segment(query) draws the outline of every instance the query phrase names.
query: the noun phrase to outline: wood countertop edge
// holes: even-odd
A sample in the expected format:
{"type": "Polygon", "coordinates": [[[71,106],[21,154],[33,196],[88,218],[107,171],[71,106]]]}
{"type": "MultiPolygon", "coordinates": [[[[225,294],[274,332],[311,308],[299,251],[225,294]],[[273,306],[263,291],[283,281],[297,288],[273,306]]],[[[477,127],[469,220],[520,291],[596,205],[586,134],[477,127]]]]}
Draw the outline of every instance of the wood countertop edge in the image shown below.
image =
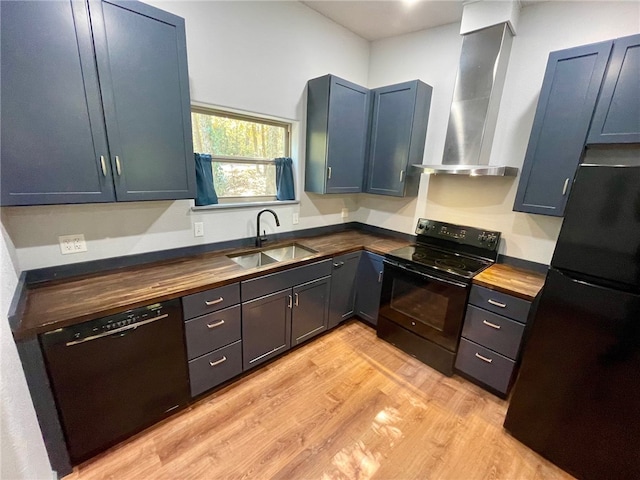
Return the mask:
{"type": "MultiPolygon", "coordinates": [[[[387,236],[371,233],[361,234],[371,239],[373,245],[361,244],[355,244],[346,248],[324,252],[319,251],[312,256],[264,266],[251,269],[245,269],[239,266],[237,271],[229,272],[227,277],[208,283],[203,283],[197,286],[168,293],[145,297],[139,301],[129,302],[125,305],[91,311],[85,315],[71,317],[67,319],[44,323],[31,327],[24,327],[22,319],[18,319],[12,332],[15,341],[25,340],[46,332],[88,321],[124,312],[128,310],[158,302],[166,301],[262,276],[276,273],[289,269],[307,265],[329,259],[339,255],[360,251],[368,251],[376,254],[383,255],[388,251],[375,245],[376,241],[390,241],[400,246],[409,244],[410,242],[387,236]]],[[[289,244],[294,242],[315,250],[311,244],[334,234],[297,238],[270,244],[269,248],[276,248],[280,245],[289,244]]],[[[207,256],[214,258],[251,252],[260,250],[258,248],[227,249],[193,257],[207,256]]],[[[27,305],[31,292],[43,287],[68,283],[71,280],[57,280],[34,286],[25,285],[27,305]]],[[[125,275],[127,268],[106,272],[84,275],[79,278],[99,277],[123,271],[125,275]]],[[[147,268],[179,262],[184,259],[176,259],[165,262],[155,262],[146,266],[147,268]]]]}
{"type": "Polygon", "coordinates": [[[494,264],[473,278],[472,283],[474,284],[529,301],[533,301],[541,291],[544,284],[545,278],[544,274],[515,267],[503,264],[494,264]],[[501,275],[509,275],[509,280],[505,283],[504,279],[494,277],[491,275],[493,271],[499,271],[502,270],[501,275]],[[515,280],[519,285],[512,284],[515,280]]]}

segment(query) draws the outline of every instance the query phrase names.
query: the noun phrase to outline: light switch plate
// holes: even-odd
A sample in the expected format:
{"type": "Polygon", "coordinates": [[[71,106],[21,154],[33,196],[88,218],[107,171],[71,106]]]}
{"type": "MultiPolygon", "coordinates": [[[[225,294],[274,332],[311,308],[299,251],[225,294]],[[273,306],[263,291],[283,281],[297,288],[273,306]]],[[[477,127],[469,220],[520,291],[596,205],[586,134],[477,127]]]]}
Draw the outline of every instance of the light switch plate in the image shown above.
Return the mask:
{"type": "Polygon", "coordinates": [[[292,224],[294,224],[294,225],[299,223],[299,213],[297,212],[293,212],[292,215],[292,224]]]}
{"type": "Polygon", "coordinates": [[[341,213],[341,217],[344,219],[348,218],[349,214],[349,212],[348,208],[342,208],[341,213]]]}
{"type": "Polygon", "coordinates": [[[194,222],[194,237],[203,237],[204,235],[204,226],[203,222],[194,222]]]}

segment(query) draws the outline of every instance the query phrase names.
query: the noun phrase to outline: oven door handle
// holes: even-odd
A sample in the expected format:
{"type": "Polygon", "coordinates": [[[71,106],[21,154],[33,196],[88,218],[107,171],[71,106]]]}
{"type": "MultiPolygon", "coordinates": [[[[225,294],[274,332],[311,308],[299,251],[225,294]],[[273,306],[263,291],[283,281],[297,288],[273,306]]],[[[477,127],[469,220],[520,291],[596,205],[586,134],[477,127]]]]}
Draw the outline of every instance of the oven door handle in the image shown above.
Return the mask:
{"type": "Polygon", "coordinates": [[[385,260],[383,261],[391,267],[395,267],[408,272],[424,277],[428,278],[436,282],[441,283],[452,285],[457,287],[466,288],[469,286],[464,283],[453,280],[442,278],[436,277],[428,274],[424,272],[409,268],[410,267],[385,260]]]}

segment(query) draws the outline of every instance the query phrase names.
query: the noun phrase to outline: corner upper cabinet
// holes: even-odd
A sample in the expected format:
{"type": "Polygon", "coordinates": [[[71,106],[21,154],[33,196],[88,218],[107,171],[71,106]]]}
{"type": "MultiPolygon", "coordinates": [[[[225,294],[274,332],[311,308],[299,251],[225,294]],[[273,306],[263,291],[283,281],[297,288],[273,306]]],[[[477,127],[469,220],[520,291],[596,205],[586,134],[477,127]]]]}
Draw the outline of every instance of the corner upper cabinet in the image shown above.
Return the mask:
{"type": "Polygon", "coordinates": [[[640,143],[640,34],[631,36],[615,39],[613,49],[587,140],[587,144],[611,144],[640,143]]]}
{"type": "Polygon", "coordinates": [[[369,90],[365,88],[332,75],[326,75],[309,81],[307,87],[307,117],[305,191],[315,193],[356,193],[362,191],[362,183],[365,160],[370,101],[369,90]]]}
{"type": "Polygon", "coordinates": [[[2,166],[1,195],[2,205],[24,205],[192,198],[195,193],[195,169],[193,163],[184,21],[180,18],[141,3],[112,1],[66,2],[35,1],[31,2],[8,2],[1,10],[2,31],[2,135],[1,158],[2,166]]]}
{"type": "Polygon", "coordinates": [[[596,102],[613,42],[609,41],[553,52],[549,56],[519,183],[513,210],[528,213],[535,213],[553,216],[563,216],[566,203],[575,173],[581,158],[596,102]]]}
{"type": "Polygon", "coordinates": [[[419,80],[373,89],[373,104],[367,170],[364,190],[368,193],[401,197],[417,195],[420,175],[409,170],[411,164],[422,163],[425,145],[432,91],[432,87],[419,80]]]}

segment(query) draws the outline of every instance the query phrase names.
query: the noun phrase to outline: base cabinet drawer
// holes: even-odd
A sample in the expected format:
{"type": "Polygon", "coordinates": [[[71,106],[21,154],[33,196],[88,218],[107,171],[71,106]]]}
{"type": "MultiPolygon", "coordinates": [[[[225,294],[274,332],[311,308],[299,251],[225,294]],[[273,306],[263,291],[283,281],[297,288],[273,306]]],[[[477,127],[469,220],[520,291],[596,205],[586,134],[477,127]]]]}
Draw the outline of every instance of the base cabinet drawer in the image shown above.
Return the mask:
{"type": "Polygon", "coordinates": [[[232,378],[242,372],[242,343],[240,340],[232,344],[219,349],[190,361],[189,362],[189,370],[191,391],[191,395],[195,396],[232,378]]]}
{"type": "Polygon", "coordinates": [[[529,312],[531,306],[531,302],[494,290],[473,284],[468,301],[471,304],[493,312],[513,319],[521,322],[526,323],[529,312]]]}
{"type": "Polygon", "coordinates": [[[518,353],[525,327],[520,323],[482,309],[469,305],[467,309],[462,335],[465,338],[497,352],[509,358],[513,359],[517,358],[518,353]]]}
{"type": "Polygon", "coordinates": [[[222,309],[240,303],[240,283],[232,284],[212,289],[183,297],[183,313],[185,319],[189,319],[222,309]]]}
{"type": "Polygon", "coordinates": [[[508,391],[511,378],[515,365],[514,361],[466,339],[462,338],[460,343],[455,365],[458,370],[482,382],[488,386],[504,394],[508,391]]]}
{"type": "Polygon", "coordinates": [[[236,341],[241,339],[241,309],[240,304],[232,307],[189,320],[185,324],[185,332],[188,357],[190,360],[222,347],[236,341]]]}

